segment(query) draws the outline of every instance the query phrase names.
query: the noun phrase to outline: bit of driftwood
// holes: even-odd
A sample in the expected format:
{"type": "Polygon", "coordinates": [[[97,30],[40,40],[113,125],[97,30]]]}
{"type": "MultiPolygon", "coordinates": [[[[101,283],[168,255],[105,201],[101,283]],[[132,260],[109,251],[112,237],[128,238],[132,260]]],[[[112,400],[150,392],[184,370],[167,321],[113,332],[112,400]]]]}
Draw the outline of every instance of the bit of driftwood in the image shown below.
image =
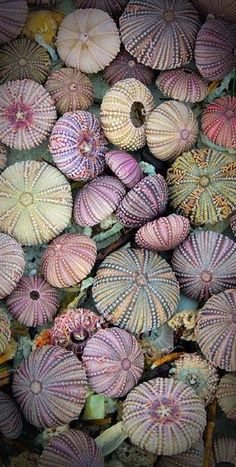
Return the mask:
{"type": "Polygon", "coordinates": [[[204,441],[205,445],[204,452],[204,458],[203,467],[210,467],[212,463],[213,455],[213,440],[214,436],[215,424],[217,405],[217,401],[215,397],[212,403],[210,403],[207,407],[207,423],[204,434],[204,441]]]}
{"type": "Polygon", "coordinates": [[[134,235],[134,231],[133,229],[126,232],[117,240],[109,245],[105,248],[100,250],[97,256],[96,262],[97,261],[98,262],[103,260],[108,255],[117,249],[121,247],[131,240],[134,235]]]}
{"type": "Polygon", "coordinates": [[[152,368],[154,367],[158,367],[164,364],[165,363],[171,362],[179,358],[185,352],[173,352],[173,353],[166,355],[158,359],[153,361],[152,364],[152,368]]]}

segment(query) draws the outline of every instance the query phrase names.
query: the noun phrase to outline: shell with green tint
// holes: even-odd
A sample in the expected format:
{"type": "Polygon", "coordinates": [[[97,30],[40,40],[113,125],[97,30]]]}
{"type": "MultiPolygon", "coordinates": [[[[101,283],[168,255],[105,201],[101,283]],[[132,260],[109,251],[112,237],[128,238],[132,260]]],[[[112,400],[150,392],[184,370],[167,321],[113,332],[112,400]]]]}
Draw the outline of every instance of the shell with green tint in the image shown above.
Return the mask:
{"type": "Polygon", "coordinates": [[[0,355],[4,352],[9,342],[10,342],[11,336],[10,321],[6,313],[1,309],[0,310],[0,355]]]}
{"type": "Polygon", "coordinates": [[[214,224],[228,217],[236,209],[236,162],[228,156],[209,148],[194,149],[177,158],[168,171],[167,176],[167,181],[171,205],[178,213],[188,217],[193,224],[198,225],[207,223],[214,224]]]}

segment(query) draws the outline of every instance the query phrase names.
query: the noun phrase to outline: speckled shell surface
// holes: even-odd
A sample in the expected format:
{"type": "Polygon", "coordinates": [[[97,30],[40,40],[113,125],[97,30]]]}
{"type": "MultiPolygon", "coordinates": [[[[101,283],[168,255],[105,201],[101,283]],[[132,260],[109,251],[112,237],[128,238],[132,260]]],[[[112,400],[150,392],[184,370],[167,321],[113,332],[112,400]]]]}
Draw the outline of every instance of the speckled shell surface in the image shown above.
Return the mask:
{"type": "Polygon", "coordinates": [[[103,176],[89,182],[81,189],[79,191],[75,199],[73,213],[75,222],[82,226],[93,226],[100,223],[101,221],[114,212],[124,196],[126,192],[125,188],[121,181],[112,176],[103,176]]]}
{"type": "Polygon", "coordinates": [[[166,217],[162,217],[157,220],[148,223],[141,227],[137,232],[135,238],[136,243],[142,248],[146,248],[152,250],[163,251],[170,250],[174,248],[180,244],[187,236],[190,230],[190,225],[188,219],[182,216],[174,214],[172,214],[166,217]]]}
{"type": "Polygon", "coordinates": [[[202,467],[203,465],[204,451],[204,444],[202,440],[201,439],[198,443],[188,450],[177,455],[171,456],[162,456],[160,460],[157,465],[159,467],[202,467]]]}
{"type": "Polygon", "coordinates": [[[193,4],[202,15],[206,16],[210,14],[223,19],[230,23],[235,23],[236,21],[236,17],[235,0],[191,0],[193,4]]]}
{"type": "Polygon", "coordinates": [[[97,118],[92,114],[86,111],[82,111],[70,112],[63,115],[57,122],[53,128],[49,141],[49,148],[55,163],[60,170],[69,178],[76,180],[91,180],[104,171],[105,165],[106,141],[99,122],[97,118]]]}
{"type": "Polygon", "coordinates": [[[4,352],[7,346],[10,341],[11,337],[10,320],[6,313],[2,310],[0,308],[0,354],[1,356],[4,352]]]}
{"type": "Polygon", "coordinates": [[[102,455],[95,441],[89,436],[87,434],[77,430],[70,429],[68,432],[62,433],[51,439],[44,449],[42,454],[39,459],[38,463],[39,467],[55,467],[56,464],[59,467],[103,467],[104,463],[102,455]]]}
{"type": "Polygon", "coordinates": [[[132,188],[142,179],[143,175],[142,170],[140,166],[134,157],[133,157],[128,153],[122,150],[111,150],[105,154],[105,160],[107,165],[113,172],[128,188],[132,188]]]}
{"type": "Polygon", "coordinates": [[[216,393],[218,403],[220,407],[227,417],[228,418],[236,421],[236,373],[229,373],[224,375],[221,379],[217,391],[217,395],[216,393]]]}
{"type": "Polygon", "coordinates": [[[226,95],[217,99],[207,106],[204,110],[202,114],[201,126],[204,134],[214,143],[225,148],[229,148],[236,149],[236,97],[226,95]]]}
{"type": "Polygon", "coordinates": [[[23,426],[22,419],[18,408],[12,398],[8,395],[0,391],[0,431],[6,439],[14,439],[19,437],[21,433],[23,426]]]}
{"type": "Polygon", "coordinates": [[[152,95],[148,88],[142,83],[134,78],[130,78],[118,82],[108,90],[103,98],[101,106],[101,115],[100,113],[102,127],[106,136],[111,143],[118,146],[119,148],[126,149],[131,151],[136,150],[144,146],[146,142],[146,122],[148,117],[154,108],[154,100],[152,95]]]}
{"type": "Polygon", "coordinates": [[[94,300],[98,310],[107,320],[120,327],[125,328],[133,333],[138,334],[151,330],[161,325],[171,317],[176,309],[179,298],[179,286],[174,274],[169,264],[156,253],[145,250],[133,249],[129,248],[124,250],[119,250],[109,255],[102,263],[95,278],[92,291],[94,300]]]}
{"type": "Polygon", "coordinates": [[[133,55],[140,62],[155,69],[160,69],[164,70],[179,67],[187,63],[191,60],[195,41],[200,25],[198,14],[196,10],[188,0],[157,0],[130,0],[125,10],[120,19],[120,28],[122,41],[127,51],[133,55]]]}
{"type": "Polygon", "coordinates": [[[163,94],[173,99],[180,101],[193,103],[202,101],[207,97],[208,93],[208,89],[207,85],[201,77],[201,76],[197,74],[186,68],[179,69],[171,70],[161,72],[156,80],[156,84],[163,94]]]}
{"type": "Polygon", "coordinates": [[[91,8],[100,9],[107,12],[110,16],[115,18],[119,16],[120,16],[128,2],[128,0],[74,0],[75,6],[78,8],[91,8]]]}
{"type": "Polygon", "coordinates": [[[115,57],[119,51],[120,47],[120,41],[119,32],[113,19],[105,12],[99,9],[85,8],[87,9],[79,9],[67,15],[63,20],[58,31],[56,44],[58,53],[63,62],[69,67],[76,68],[85,73],[95,73],[105,68],[115,57]]]}
{"type": "Polygon", "coordinates": [[[236,371],[236,289],[230,289],[213,296],[208,300],[200,312],[197,327],[197,341],[203,354],[212,364],[228,371],[236,371]]]}
{"type": "Polygon", "coordinates": [[[127,434],[133,443],[141,448],[159,455],[171,455],[178,454],[192,447],[200,438],[206,424],[206,415],[203,403],[199,399],[191,388],[181,382],[159,377],[148,382],[143,383],[129,393],[124,403],[123,410],[123,422],[124,430],[127,434]]]}
{"type": "Polygon", "coordinates": [[[70,185],[64,176],[60,171],[45,162],[31,161],[26,161],[22,162],[18,162],[6,168],[0,177],[0,229],[13,236],[21,243],[25,245],[31,245],[47,242],[58,235],[69,224],[72,208],[72,198],[70,185]]]}
{"type": "Polygon", "coordinates": [[[226,289],[236,287],[236,272],[235,268],[236,260],[236,244],[226,236],[212,231],[204,231],[191,234],[173,253],[171,264],[181,288],[182,293],[188,297],[199,301],[206,300],[213,294],[217,294],[226,289]]]}
{"type": "Polygon", "coordinates": [[[139,227],[156,217],[161,215],[164,211],[166,207],[168,199],[167,186],[164,178],[160,174],[152,176],[148,176],[135,185],[133,189],[128,192],[121,202],[117,210],[116,215],[119,221],[124,225],[128,227],[139,227]]]}
{"type": "Polygon", "coordinates": [[[84,405],[87,384],[85,372],[79,360],[75,357],[73,353],[61,348],[47,345],[30,353],[23,361],[18,370],[14,373],[12,387],[13,394],[23,413],[28,422],[37,427],[54,427],[68,423],[74,418],[78,417],[84,405]]]}
{"type": "Polygon", "coordinates": [[[26,0],[0,0],[0,44],[3,44],[15,38],[21,31],[25,23],[27,17],[28,9],[26,0]]]}
{"type": "Polygon", "coordinates": [[[13,291],[23,274],[26,262],[23,250],[20,244],[13,238],[6,234],[0,233],[0,299],[2,299],[8,295],[13,291]]]}
{"type": "Polygon", "coordinates": [[[236,441],[234,438],[226,437],[221,437],[215,440],[214,441],[213,448],[214,456],[216,463],[223,463],[235,466],[236,464],[236,441]]]}
{"type": "Polygon", "coordinates": [[[123,329],[115,328],[110,329],[103,329],[97,332],[88,342],[85,347],[82,359],[88,380],[88,382],[97,393],[116,398],[125,396],[138,382],[142,374],[144,367],[144,356],[136,338],[123,329]]]}
{"type": "Polygon", "coordinates": [[[120,51],[115,58],[110,64],[104,71],[104,75],[105,79],[109,85],[113,86],[117,82],[125,79],[134,78],[146,85],[150,84],[154,76],[154,73],[152,69],[140,63],[122,47],[120,51]]]}
{"type": "Polygon", "coordinates": [[[0,174],[2,171],[6,167],[7,159],[7,147],[4,145],[0,143],[0,174]]]}
{"type": "Polygon", "coordinates": [[[184,152],[192,148],[197,139],[198,133],[198,124],[194,112],[181,102],[169,101],[163,103],[156,107],[147,119],[146,132],[147,144],[151,153],[157,158],[163,160],[171,159],[180,155],[184,152]]]}
{"type": "Polygon", "coordinates": [[[236,204],[236,163],[229,157],[212,149],[206,148],[195,149],[178,157],[167,172],[167,179],[168,191],[171,205],[178,213],[188,217],[193,224],[200,225],[205,223],[214,224],[225,219],[235,210],[236,204]]]}
{"type": "Polygon", "coordinates": [[[67,233],[57,237],[47,248],[43,256],[41,270],[45,278],[52,286],[61,288],[62,287],[68,287],[82,281],[90,272],[96,260],[96,245],[94,241],[85,235],[67,233]]]}

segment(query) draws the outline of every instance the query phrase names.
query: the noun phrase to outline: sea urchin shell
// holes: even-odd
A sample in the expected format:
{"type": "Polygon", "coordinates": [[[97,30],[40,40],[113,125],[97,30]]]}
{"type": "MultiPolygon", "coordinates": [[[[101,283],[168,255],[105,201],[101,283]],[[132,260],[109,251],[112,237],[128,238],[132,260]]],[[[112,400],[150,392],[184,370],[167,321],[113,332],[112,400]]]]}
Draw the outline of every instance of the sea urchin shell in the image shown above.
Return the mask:
{"type": "Polygon", "coordinates": [[[208,89],[207,85],[203,80],[200,75],[193,72],[189,69],[185,68],[170,70],[161,72],[158,77],[156,81],[156,86],[160,89],[162,93],[173,99],[184,102],[190,102],[192,103],[199,102],[206,98],[208,94],[208,89]]]}
{"type": "Polygon", "coordinates": [[[128,1],[129,0],[74,0],[74,2],[77,8],[91,8],[100,9],[107,12],[110,16],[115,18],[121,15],[128,1]]]}
{"type": "Polygon", "coordinates": [[[198,443],[186,451],[176,455],[172,456],[162,456],[158,463],[158,467],[202,467],[204,458],[204,443],[202,438],[198,443]]]}
{"type": "Polygon", "coordinates": [[[226,437],[218,437],[220,438],[214,440],[213,448],[214,458],[216,462],[216,465],[231,466],[235,466],[236,464],[236,441],[234,438],[226,437]]]}
{"type": "Polygon", "coordinates": [[[0,408],[1,406],[0,415],[0,430],[6,439],[14,439],[20,436],[23,426],[22,419],[18,408],[12,398],[8,395],[0,391],[0,408]]]}
{"type": "Polygon", "coordinates": [[[141,168],[136,159],[126,152],[121,150],[111,150],[105,154],[105,161],[108,166],[114,173],[128,188],[132,188],[141,180],[143,176],[141,168]]]}
{"type": "Polygon", "coordinates": [[[218,145],[228,149],[231,148],[236,149],[236,97],[226,95],[217,99],[207,106],[203,112],[201,122],[203,133],[207,136],[209,140],[218,145]]]}
{"type": "Polygon", "coordinates": [[[7,296],[13,291],[23,274],[26,262],[23,250],[20,244],[13,238],[6,234],[0,233],[0,300],[7,296]]]}
{"type": "Polygon", "coordinates": [[[10,341],[11,337],[10,320],[8,317],[8,316],[4,311],[0,309],[0,354],[1,356],[4,352],[7,346],[10,341]]]}
{"type": "Polygon", "coordinates": [[[0,0],[0,44],[4,44],[4,43],[8,42],[18,36],[22,29],[25,23],[27,17],[28,9],[26,0],[0,0]]]}
{"type": "Polygon", "coordinates": [[[216,396],[217,396],[218,403],[221,408],[228,418],[236,421],[236,373],[229,373],[224,375],[221,379],[218,387],[216,396]]]}
{"type": "Polygon", "coordinates": [[[109,85],[113,86],[117,82],[125,79],[134,78],[142,83],[146,85],[150,84],[154,76],[154,73],[152,69],[140,63],[133,57],[122,47],[122,48],[115,58],[105,70],[104,72],[104,76],[109,85]]]}

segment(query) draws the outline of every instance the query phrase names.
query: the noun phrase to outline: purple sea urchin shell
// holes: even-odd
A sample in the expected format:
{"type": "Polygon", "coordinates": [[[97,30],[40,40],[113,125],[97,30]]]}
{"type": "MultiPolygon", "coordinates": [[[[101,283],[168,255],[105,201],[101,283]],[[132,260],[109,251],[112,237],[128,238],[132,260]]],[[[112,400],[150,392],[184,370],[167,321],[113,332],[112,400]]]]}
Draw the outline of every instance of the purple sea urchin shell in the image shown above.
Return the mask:
{"type": "Polygon", "coordinates": [[[228,288],[236,287],[236,272],[235,268],[236,260],[236,244],[226,236],[212,231],[204,231],[191,234],[174,252],[171,264],[183,294],[190,298],[195,299],[199,301],[206,300],[213,294],[217,294],[228,288]]]}
{"type": "Polygon", "coordinates": [[[132,188],[142,179],[143,175],[141,168],[137,161],[128,153],[122,150],[111,150],[105,154],[105,161],[108,166],[114,173],[128,188],[132,188]]]}
{"type": "Polygon", "coordinates": [[[18,36],[22,29],[25,23],[27,17],[28,9],[26,0],[0,0],[0,44],[8,42],[18,36]]]}
{"type": "Polygon", "coordinates": [[[73,353],[62,348],[47,345],[32,352],[23,361],[20,367],[14,374],[12,388],[13,394],[28,422],[38,427],[54,427],[59,425],[68,423],[74,418],[78,417],[84,405],[87,385],[85,373],[79,360],[75,357],[73,353]]]}
{"type": "Polygon", "coordinates": [[[236,440],[233,438],[221,437],[219,438],[214,440],[213,448],[214,458],[217,464],[216,465],[221,464],[225,465],[234,466],[236,465],[236,440]]]}
{"type": "Polygon", "coordinates": [[[7,161],[7,150],[6,146],[0,143],[0,172],[5,169],[7,161]]]}
{"type": "Polygon", "coordinates": [[[7,298],[7,305],[12,315],[22,324],[26,326],[40,326],[52,320],[56,313],[59,305],[59,300],[58,291],[49,284],[40,276],[23,276],[19,282],[16,288],[7,298]]]}
{"type": "Polygon", "coordinates": [[[152,69],[140,63],[122,47],[122,48],[115,58],[105,70],[104,72],[104,76],[108,84],[112,86],[118,81],[130,78],[134,78],[144,84],[147,85],[151,83],[154,77],[154,73],[152,69]]]}
{"type": "Polygon", "coordinates": [[[171,70],[161,72],[158,77],[156,81],[156,86],[160,89],[162,93],[173,99],[180,101],[187,102],[193,102],[191,103],[199,102],[206,98],[208,94],[208,89],[207,85],[203,80],[200,75],[193,72],[190,69],[183,68],[179,69],[171,70]]]}
{"type": "Polygon", "coordinates": [[[69,178],[76,180],[91,180],[104,171],[105,165],[106,141],[99,122],[97,118],[91,113],[84,111],[68,112],[60,118],[53,128],[50,138],[50,144],[49,148],[55,163],[60,170],[69,178]]]}
{"type": "Polygon", "coordinates": [[[216,396],[217,396],[218,403],[220,407],[229,419],[236,421],[236,373],[229,373],[224,375],[221,379],[218,387],[216,396]]]}
{"type": "Polygon", "coordinates": [[[110,16],[116,18],[120,16],[128,2],[128,0],[74,0],[74,2],[77,8],[91,8],[100,9],[107,12],[110,16]]]}
{"type": "Polygon", "coordinates": [[[0,354],[1,356],[4,352],[7,346],[10,341],[11,337],[10,320],[8,317],[8,316],[4,311],[0,309],[0,354]]]}
{"type": "Polygon", "coordinates": [[[217,17],[221,18],[230,23],[235,23],[236,21],[236,17],[235,0],[191,0],[193,4],[199,12],[199,13],[205,17],[209,14],[213,15],[217,17]]]}
{"type": "Polygon", "coordinates": [[[103,329],[97,332],[88,342],[85,347],[82,358],[83,364],[87,374],[88,382],[97,393],[114,398],[123,397],[137,384],[142,374],[144,367],[144,356],[136,338],[123,329],[115,328],[110,329],[103,329]]]}
{"type": "Polygon", "coordinates": [[[177,455],[171,456],[162,456],[160,460],[157,465],[160,467],[201,467],[203,466],[204,452],[204,444],[203,440],[200,440],[199,442],[189,449],[188,450],[177,455]]]}
{"type": "Polygon", "coordinates": [[[203,404],[193,390],[181,382],[159,377],[159,378],[143,383],[131,391],[128,395],[124,403],[123,410],[123,422],[124,430],[134,444],[150,452],[160,455],[171,455],[178,454],[191,448],[200,439],[206,424],[206,414],[203,404]]]}
{"type": "Polygon", "coordinates": [[[59,467],[103,467],[104,463],[102,455],[95,441],[90,436],[78,430],[70,430],[54,437],[49,441],[44,449],[42,454],[39,459],[38,467],[55,467],[55,465],[59,467]]]}
{"type": "Polygon", "coordinates": [[[14,239],[8,235],[0,233],[0,300],[7,296],[13,291],[23,274],[26,262],[23,250],[19,243],[14,239]]]}
{"type": "Polygon", "coordinates": [[[202,114],[202,118],[201,122],[203,133],[207,136],[209,140],[216,144],[225,148],[232,148],[236,149],[236,97],[227,95],[215,100],[205,108],[202,114]]]}
{"type": "Polygon", "coordinates": [[[125,194],[125,187],[117,178],[110,176],[103,176],[89,182],[81,189],[79,191],[75,199],[74,206],[74,218],[76,223],[82,226],[93,226],[99,223],[115,211],[125,194]]]}
{"type": "Polygon", "coordinates": [[[119,221],[124,225],[128,227],[139,227],[163,213],[166,207],[168,198],[166,181],[160,174],[152,176],[148,176],[135,185],[133,189],[128,192],[121,202],[117,210],[116,215],[119,221]]]}
{"type": "Polygon", "coordinates": [[[0,431],[6,439],[14,439],[20,436],[23,426],[22,419],[18,408],[12,398],[6,394],[0,391],[0,431]]]}

